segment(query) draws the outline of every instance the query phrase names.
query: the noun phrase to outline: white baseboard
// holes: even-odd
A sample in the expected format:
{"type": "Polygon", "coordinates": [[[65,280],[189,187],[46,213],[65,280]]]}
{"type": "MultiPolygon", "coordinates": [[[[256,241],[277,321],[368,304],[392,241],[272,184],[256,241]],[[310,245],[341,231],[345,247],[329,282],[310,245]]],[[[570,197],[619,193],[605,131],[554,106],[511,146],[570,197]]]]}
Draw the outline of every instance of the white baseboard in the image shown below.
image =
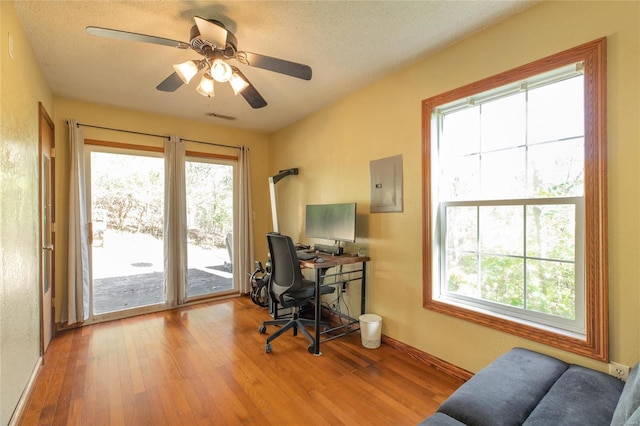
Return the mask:
{"type": "Polygon", "coordinates": [[[14,426],[18,424],[25,406],[33,389],[33,386],[40,370],[43,362],[43,357],[39,356],[37,361],[26,385],[21,395],[17,405],[9,422],[7,426],[14,426]]]}

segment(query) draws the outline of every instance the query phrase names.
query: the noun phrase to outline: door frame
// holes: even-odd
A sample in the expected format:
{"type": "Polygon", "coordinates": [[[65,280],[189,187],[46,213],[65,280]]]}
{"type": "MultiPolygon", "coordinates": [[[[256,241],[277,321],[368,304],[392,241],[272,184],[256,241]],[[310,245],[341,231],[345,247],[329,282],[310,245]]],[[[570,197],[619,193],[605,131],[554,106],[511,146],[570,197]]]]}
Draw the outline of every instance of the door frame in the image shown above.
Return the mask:
{"type": "Polygon", "coordinates": [[[114,142],[109,142],[87,139],[85,141],[85,171],[86,185],[85,189],[86,193],[86,202],[87,220],[89,224],[89,240],[90,244],[89,255],[89,274],[90,278],[89,307],[89,318],[85,324],[114,320],[149,313],[161,311],[168,307],[165,299],[160,303],[133,307],[101,313],[96,313],[94,306],[94,281],[92,235],[93,224],[92,193],[92,164],[91,157],[92,153],[110,154],[145,157],[163,159],[163,148],[133,145],[114,142]]]}
{"type": "Polygon", "coordinates": [[[202,300],[209,300],[213,298],[227,297],[231,295],[237,295],[240,291],[240,280],[238,272],[239,267],[232,267],[240,259],[239,242],[239,202],[240,196],[239,183],[239,165],[236,157],[227,156],[223,156],[216,154],[211,154],[192,151],[187,151],[185,157],[185,167],[187,162],[198,162],[212,164],[222,166],[228,166],[232,167],[232,175],[233,183],[232,196],[233,200],[232,205],[232,245],[231,249],[232,279],[232,288],[228,290],[189,297],[187,292],[188,282],[188,273],[185,277],[185,300],[184,305],[202,300]]]}
{"type": "MultiPolygon", "coordinates": [[[[224,298],[240,294],[240,279],[237,268],[233,268],[233,289],[229,291],[206,296],[187,298],[183,303],[170,306],[166,304],[160,305],[151,305],[97,315],[93,312],[93,272],[90,267],[90,278],[92,282],[90,300],[90,318],[83,323],[86,325],[106,321],[125,318],[131,316],[160,311],[202,302],[224,298]]],[[[164,156],[164,148],[159,146],[135,144],[92,139],[85,139],[85,171],[87,178],[87,184],[85,189],[87,196],[87,218],[91,222],[91,186],[90,181],[91,169],[90,152],[105,152],[136,155],[157,156],[164,156]]],[[[208,159],[215,163],[232,165],[234,182],[233,197],[233,224],[234,230],[239,229],[239,168],[238,157],[234,156],[187,150],[185,154],[185,161],[200,161],[208,159]]],[[[239,241],[238,232],[234,232],[233,239],[233,259],[239,259],[239,241]]],[[[89,253],[91,264],[92,262],[91,255],[92,249],[89,253]]]]}
{"type": "Polygon", "coordinates": [[[38,180],[39,206],[39,275],[39,305],[40,327],[40,354],[43,355],[55,333],[55,232],[55,125],[41,102],[38,102],[38,109],[39,122],[38,127],[38,161],[39,165],[38,180]],[[47,185],[43,185],[45,172],[44,161],[47,156],[50,160],[49,169],[50,180],[47,185]],[[50,236],[45,235],[47,229],[44,223],[45,217],[49,222],[50,236]],[[45,194],[49,189],[49,206],[44,206],[45,194]],[[45,293],[45,281],[48,273],[49,289],[45,293]],[[45,216],[45,209],[48,209],[49,214],[45,216]],[[49,257],[49,262],[45,261],[45,257],[49,257]]]}

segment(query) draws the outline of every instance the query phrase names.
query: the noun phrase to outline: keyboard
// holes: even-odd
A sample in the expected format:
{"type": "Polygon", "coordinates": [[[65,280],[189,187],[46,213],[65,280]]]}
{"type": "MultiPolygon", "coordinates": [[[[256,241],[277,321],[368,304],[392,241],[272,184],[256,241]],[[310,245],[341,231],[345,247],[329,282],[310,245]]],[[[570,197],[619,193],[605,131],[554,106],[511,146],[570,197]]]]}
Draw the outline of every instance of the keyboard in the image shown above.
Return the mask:
{"type": "Polygon", "coordinates": [[[297,250],[296,253],[298,259],[301,260],[310,260],[317,257],[317,255],[313,252],[309,252],[305,250],[297,250]]]}

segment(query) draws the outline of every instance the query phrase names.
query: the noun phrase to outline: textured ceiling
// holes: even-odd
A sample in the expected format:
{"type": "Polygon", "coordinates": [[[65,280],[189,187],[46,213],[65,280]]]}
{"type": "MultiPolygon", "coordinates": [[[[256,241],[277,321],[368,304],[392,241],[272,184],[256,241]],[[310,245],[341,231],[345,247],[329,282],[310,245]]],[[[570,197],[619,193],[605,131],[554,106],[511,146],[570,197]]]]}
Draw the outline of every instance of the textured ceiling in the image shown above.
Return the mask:
{"type": "Polygon", "coordinates": [[[427,55],[532,5],[535,1],[508,0],[486,1],[184,1],[14,1],[18,15],[53,92],[59,96],[205,121],[235,127],[271,132],[290,124],[322,108],[354,91],[427,55]],[[195,91],[199,78],[171,93],[157,91],[154,87],[173,72],[172,64],[200,58],[196,52],[138,42],[102,38],[86,34],[86,26],[98,26],[189,42],[189,32],[195,16],[219,20],[238,38],[238,49],[307,64],[313,69],[313,78],[307,81],[240,64],[234,61],[268,103],[265,108],[254,110],[226,84],[216,86],[216,97],[206,99],[195,91]],[[211,112],[236,117],[234,122],[206,116],[211,112]]]}

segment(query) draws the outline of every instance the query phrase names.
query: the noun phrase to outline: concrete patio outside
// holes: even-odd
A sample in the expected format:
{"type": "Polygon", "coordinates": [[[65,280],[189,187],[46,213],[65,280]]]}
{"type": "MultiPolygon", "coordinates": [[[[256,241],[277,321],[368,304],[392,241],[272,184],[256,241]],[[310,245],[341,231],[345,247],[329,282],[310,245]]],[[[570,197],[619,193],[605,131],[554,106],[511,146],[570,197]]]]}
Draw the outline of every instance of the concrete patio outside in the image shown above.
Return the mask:
{"type": "MultiPolygon", "coordinates": [[[[102,245],[92,247],[94,314],[100,314],[162,303],[163,297],[164,254],[163,241],[147,234],[138,234],[107,230],[102,241],[102,245]]],[[[223,248],[204,248],[188,244],[187,297],[190,298],[233,290],[233,279],[227,250],[223,248]]]]}

